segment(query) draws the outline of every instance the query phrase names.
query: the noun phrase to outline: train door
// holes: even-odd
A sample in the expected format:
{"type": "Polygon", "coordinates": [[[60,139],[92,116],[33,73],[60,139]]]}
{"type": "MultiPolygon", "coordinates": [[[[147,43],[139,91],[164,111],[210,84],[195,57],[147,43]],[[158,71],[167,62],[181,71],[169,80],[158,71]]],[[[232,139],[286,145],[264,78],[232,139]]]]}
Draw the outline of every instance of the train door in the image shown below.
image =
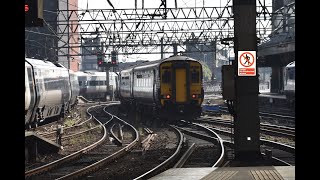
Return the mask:
{"type": "Polygon", "coordinates": [[[187,100],[187,94],[186,77],[186,69],[184,68],[177,68],[176,70],[175,68],[175,72],[176,92],[176,102],[186,102],[187,100]]]}

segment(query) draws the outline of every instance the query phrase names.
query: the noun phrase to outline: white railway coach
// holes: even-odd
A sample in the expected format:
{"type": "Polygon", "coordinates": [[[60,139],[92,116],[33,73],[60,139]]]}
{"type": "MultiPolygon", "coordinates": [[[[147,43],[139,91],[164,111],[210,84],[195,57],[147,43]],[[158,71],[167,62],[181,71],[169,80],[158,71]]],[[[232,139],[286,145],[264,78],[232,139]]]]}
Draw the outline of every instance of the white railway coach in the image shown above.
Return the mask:
{"type": "Polygon", "coordinates": [[[57,118],[64,117],[64,113],[67,112],[76,101],[76,96],[78,96],[79,88],[78,88],[76,76],[70,75],[71,72],[60,64],[55,64],[49,61],[40,60],[36,59],[25,58],[25,125],[31,127],[29,126],[33,125],[37,126],[39,122],[41,122],[48,118],[56,117],[57,118]]]}
{"type": "MultiPolygon", "coordinates": [[[[80,89],[80,95],[90,100],[100,100],[105,101],[107,98],[107,93],[106,76],[106,72],[101,72],[87,71],[81,72],[83,71],[79,71],[75,73],[78,77],[80,89]]],[[[118,81],[118,77],[116,73],[113,72],[109,72],[109,86],[111,98],[114,99],[117,88],[118,81]]]]}

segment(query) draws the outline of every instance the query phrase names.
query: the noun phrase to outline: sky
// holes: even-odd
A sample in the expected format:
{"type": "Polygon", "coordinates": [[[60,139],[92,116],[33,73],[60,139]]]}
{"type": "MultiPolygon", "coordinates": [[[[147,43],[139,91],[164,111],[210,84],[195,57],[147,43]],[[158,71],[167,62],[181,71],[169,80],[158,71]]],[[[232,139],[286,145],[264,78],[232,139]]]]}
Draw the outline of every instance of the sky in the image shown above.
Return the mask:
{"type": "MultiPolygon", "coordinates": [[[[223,7],[231,0],[177,0],[177,4],[178,8],[185,7],[223,7]]],[[[78,0],[78,4],[79,10],[84,9],[112,9],[107,0],[78,0]]],[[[123,61],[130,62],[137,60],[135,59],[148,60],[156,60],[161,58],[161,54],[140,54],[136,55],[126,56],[119,55],[119,62],[123,61]]],[[[108,0],[111,2],[115,9],[131,9],[135,8],[135,0],[108,0]]],[[[161,5],[161,0],[144,0],[144,8],[157,8],[161,5]]],[[[175,0],[167,0],[167,8],[175,8],[175,0]]],[[[137,8],[142,8],[142,0],[137,0],[137,8]]],[[[265,3],[267,5],[271,5],[272,0],[266,0],[265,3]]],[[[173,54],[165,54],[164,57],[172,55],[173,54]]],[[[233,54],[233,50],[231,48],[230,53],[233,54]]],[[[232,0],[229,4],[230,5],[232,4],[232,0]]],[[[259,0],[263,3],[264,0],[259,0]]],[[[178,51],[183,50],[178,48],[178,51]]],[[[258,6],[258,0],[257,3],[258,6]]]]}

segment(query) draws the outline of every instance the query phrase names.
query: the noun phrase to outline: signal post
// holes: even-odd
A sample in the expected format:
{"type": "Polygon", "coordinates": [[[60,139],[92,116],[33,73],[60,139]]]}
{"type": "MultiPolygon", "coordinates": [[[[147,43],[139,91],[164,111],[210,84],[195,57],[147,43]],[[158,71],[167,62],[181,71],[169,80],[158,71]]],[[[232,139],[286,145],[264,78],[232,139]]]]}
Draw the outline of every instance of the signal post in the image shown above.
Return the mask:
{"type": "MultiPolygon", "coordinates": [[[[97,53],[97,63],[98,67],[102,67],[102,69],[104,69],[106,73],[106,83],[107,89],[106,96],[108,96],[109,94],[110,99],[112,99],[110,95],[110,89],[109,80],[109,76],[110,68],[113,67],[117,67],[118,57],[118,53],[116,51],[112,51],[111,54],[111,63],[110,61],[108,62],[105,61],[105,54],[103,53],[103,48],[102,50],[102,51],[97,53]]],[[[103,43],[102,45],[102,49],[103,47],[103,43]]]]}
{"type": "Polygon", "coordinates": [[[43,27],[43,0],[25,0],[25,27],[43,27]]]}

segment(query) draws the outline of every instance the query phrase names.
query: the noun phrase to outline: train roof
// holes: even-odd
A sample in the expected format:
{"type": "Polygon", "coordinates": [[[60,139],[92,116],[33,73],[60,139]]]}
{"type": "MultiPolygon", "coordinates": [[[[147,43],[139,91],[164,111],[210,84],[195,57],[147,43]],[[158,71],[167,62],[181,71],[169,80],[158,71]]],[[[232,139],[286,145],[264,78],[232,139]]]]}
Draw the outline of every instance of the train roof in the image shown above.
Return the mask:
{"type": "Polygon", "coordinates": [[[291,67],[295,67],[295,61],[291,62],[285,67],[290,68],[291,67]]]}
{"type": "MultiPolygon", "coordinates": [[[[50,61],[41,60],[39,59],[25,58],[25,61],[32,65],[39,66],[55,67],[60,67],[58,66],[52,62],[50,61]]],[[[66,67],[61,66],[64,68],[66,67]]]]}
{"type": "Polygon", "coordinates": [[[179,61],[190,61],[188,60],[195,61],[199,61],[197,60],[187,56],[178,55],[176,56],[171,56],[163,60],[166,61],[176,60],[179,61]]]}
{"type": "Polygon", "coordinates": [[[69,69],[68,69],[61,64],[59,63],[52,63],[54,62],[39,59],[25,58],[25,62],[30,65],[34,68],[41,69],[46,69],[57,70],[63,72],[68,72],[68,73],[70,72],[69,69]]]}
{"type": "MultiPolygon", "coordinates": [[[[106,76],[106,72],[90,71],[79,71],[75,72],[78,76],[106,76]]],[[[109,72],[109,77],[110,75],[113,76],[118,75],[114,72],[109,72]]]]}
{"type": "Polygon", "coordinates": [[[197,62],[199,61],[190,57],[179,55],[174,55],[176,56],[171,56],[167,58],[162,59],[153,61],[147,61],[143,63],[129,67],[130,68],[122,69],[126,71],[128,70],[132,70],[131,69],[143,66],[146,66],[155,64],[159,64],[163,62],[175,60],[173,61],[187,61],[191,60],[192,61],[197,61],[197,62]]]}

